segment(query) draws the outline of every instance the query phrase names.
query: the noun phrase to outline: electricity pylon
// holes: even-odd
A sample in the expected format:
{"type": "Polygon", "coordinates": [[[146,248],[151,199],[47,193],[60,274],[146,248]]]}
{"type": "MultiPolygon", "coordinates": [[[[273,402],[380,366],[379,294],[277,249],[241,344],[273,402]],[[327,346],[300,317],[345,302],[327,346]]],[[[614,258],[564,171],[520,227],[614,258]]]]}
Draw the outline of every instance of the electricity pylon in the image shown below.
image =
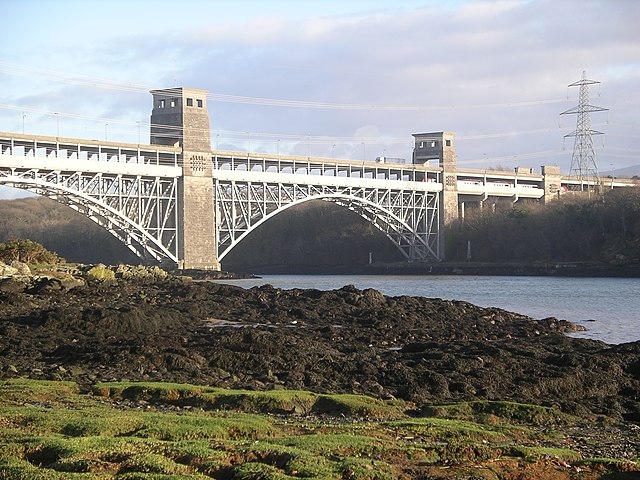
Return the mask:
{"type": "Polygon", "coordinates": [[[599,183],[599,175],[593,147],[592,135],[596,135],[603,134],[603,132],[592,130],[589,113],[608,110],[606,108],[595,106],[589,104],[589,85],[600,83],[600,82],[586,79],[586,71],[583,71],[581,80],[570,84],[569,87],[580,86],[579,98],[579,102],[577,106],[563,112],[560,114],[577,114],[577,123],[576,130],[564,136],[566,137],[575,137],[571,166],[570,171],[570,176],[575,177],[580,182],[578,187],[581,191],[586,185],[586,190],[590,190],[590,180],[595,188],[599,183]]]}

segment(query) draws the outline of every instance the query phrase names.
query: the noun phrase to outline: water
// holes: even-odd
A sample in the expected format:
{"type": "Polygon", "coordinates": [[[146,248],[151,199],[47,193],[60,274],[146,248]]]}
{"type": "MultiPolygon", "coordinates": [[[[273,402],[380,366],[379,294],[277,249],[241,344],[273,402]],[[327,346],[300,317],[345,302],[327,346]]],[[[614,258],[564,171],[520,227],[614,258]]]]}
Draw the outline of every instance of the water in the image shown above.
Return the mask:
{"type": "Polygon", "coordinates": [[[374,288],[389,296],[408,295],[466,301],[484,307],[496,307],[530,316],[536,319],[555,317],[585,326],[589,330],[571,336],[595,339],[614,344],[636,341],[640,340],[640,279],[618,278],[595,278],[484,276],[432,276],[324,275],[266,275],[259,279],[227,280],[223,282],[248,288],[266,284],[285,289],[299,288],[305,289],[334,290],[346,285],[353,285],[359,289],[374,288]]]}

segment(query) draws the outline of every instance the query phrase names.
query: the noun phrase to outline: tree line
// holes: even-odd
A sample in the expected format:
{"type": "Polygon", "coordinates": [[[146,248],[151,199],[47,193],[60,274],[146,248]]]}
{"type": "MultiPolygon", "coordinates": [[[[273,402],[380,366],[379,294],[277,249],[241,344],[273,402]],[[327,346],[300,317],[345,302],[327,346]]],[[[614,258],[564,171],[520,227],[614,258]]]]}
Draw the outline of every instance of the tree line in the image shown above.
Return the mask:
{"type": "Polygon", "coordinates": [[[550,261],[567,262],[601,262],[611,264],[639,263],[640,259],[640,188],[629,187],[607,190],[602,195],[568,194],[545,205],[532,201],[520,201],[514,204],[508,201],[495,203],[495,208],[477,209],[451,225],[447,231],[447,255],[452,260],[467,260],[470,252],[471,260],[489,262],[546,262],[550,261]]]}
{"type": "MultiPolygon", "coordinates": [[[[545,205],[532,201],[499,201],[491,208],[467,209],[465,219],[454,222],[445,229],[447,260],[489,262],[602,262],[610,264],[640,263],[640,188],[619,188],[589,197],[569,194],[545,205]]],[[[329,202],[317,200],[291,207],[260,226],[235,247],[222,261],[223,269],[231,271],[249,271],[253,268],[273,267],[334,266],[366,265],[370,259],[375,263],[389,263],[402,261],[404,257],[384,234],[354,212],[329,202]]],[[[72,262],[117,264],[121,263],[138,264],[138,258],[119,241],[89,219],[50,199],[37,197],[0,201],[0,243],[23,238],[32,240],[72,262]]]]}

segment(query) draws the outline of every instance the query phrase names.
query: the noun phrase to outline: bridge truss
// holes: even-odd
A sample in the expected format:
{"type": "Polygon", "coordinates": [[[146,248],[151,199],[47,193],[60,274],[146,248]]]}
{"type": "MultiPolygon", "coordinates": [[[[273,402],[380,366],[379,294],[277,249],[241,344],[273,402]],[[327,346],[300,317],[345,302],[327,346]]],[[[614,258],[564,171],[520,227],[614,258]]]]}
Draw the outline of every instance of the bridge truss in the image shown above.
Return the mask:
{"type": "Polygon", "coordinates": [[[177,196],[178,180],[181,170],[177,165],[177,152],[149,149],[145,150],[90,144],[62,142],[58,140],[0,138],[0,145],[2,160],[0,167],[0,184],[23,189],[47,197],[72,208],[104,228],[121,241],[138,256],[148,262],[177,262],[177,196]]]}
{"type": "MultiPolygon", "coordinates": [[[[218,260],[222,260],[240,241],[265,221],[292,206],[315,199],[328,201],[352,210],[370,222],[387,236],[410,262],[440,259],[439,215],[440,169],[409,165],[381,165],[372,163],[282,156],[253,156],[248,154],[213,152],[211,160],[215,211],[218,260]]],[[[183,175],[181,147],[147,146],[83,140],[0,133],[0,184],[23,189],[50,198],[79,212],[110,232],[145,262],[178,264],[180,248],[180,179],[183,175]]]]}
{"type": "Polygon", "coordinates": [[[349,163],[339,165],[334,162],[320,163],[310,160],[287,161],[252,158],[219,158],[214,159],[214,190],[217,213],[218,257],[221,261],[240,241],[268,219],[292,206],[316,199],[332,202],[353,211],[371,223],[388,237],[409,261],[422,261],[440,259],[439,225],[439,185],[423,171],[416,176],[416,170],[408,167],[391,167],[349,163]]]}

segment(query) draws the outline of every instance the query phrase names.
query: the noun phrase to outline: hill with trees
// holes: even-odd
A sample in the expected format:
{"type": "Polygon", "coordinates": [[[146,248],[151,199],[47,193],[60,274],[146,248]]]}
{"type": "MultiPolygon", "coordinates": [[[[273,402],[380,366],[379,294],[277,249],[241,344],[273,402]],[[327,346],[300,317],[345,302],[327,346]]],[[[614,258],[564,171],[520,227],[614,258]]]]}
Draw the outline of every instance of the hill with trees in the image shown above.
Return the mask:
{"type": "Polygon", "coordinates": [[[138,264],[138,259],[128,248],[105,230],[90,220],[70,208],[43,197],[30,197],[20,199],[0,201],[0,243],[18,239],[29,239],[40,244],[71,262],[86,263],[104,263],[108,264],[129,263],[138,264]]]}
{"type": "Polygon", "coordinates": [[[447,233],[447,252],[449,260],[466,260],[470,249],[471,260],[485,262],[598,262],[612,265],[635,264],[640,263],[640,188],[620,188],[605,191],[603,195],[582,196],[569,194],[556,201],[543,205],[536,202],[498,203],[494,209],[485,208],[483,212],[477,211],[449,227],[447,233]]]}
{"type": "MultiPolygon", "coordinates": [[[[499,262],[597,262],[609,265],[640,264],[640,188],[607,190],[602,196],[594,195],[590,198],[568,195],[546,205],[535,202],[497,202],[494,208],[467,209],[466,218],[446,227],[446,251],[448,261],[499,262]]],[[[222,262],[223,268],[228,271],[253,272],[334,272],[368,264],[370,258],[376,263],[402,262],[403,256],[385,235],[355,213],[328,202],[312,201],[290,208],[261,225],[232,250],[222,262]]],[[[0,201],[0,243],[16,239],[31,239],[72,262],[117,264],[121,263],[138,264],[138,258],[114,237],[93,222],[67,207],[44,197],[0,201]]]]}

